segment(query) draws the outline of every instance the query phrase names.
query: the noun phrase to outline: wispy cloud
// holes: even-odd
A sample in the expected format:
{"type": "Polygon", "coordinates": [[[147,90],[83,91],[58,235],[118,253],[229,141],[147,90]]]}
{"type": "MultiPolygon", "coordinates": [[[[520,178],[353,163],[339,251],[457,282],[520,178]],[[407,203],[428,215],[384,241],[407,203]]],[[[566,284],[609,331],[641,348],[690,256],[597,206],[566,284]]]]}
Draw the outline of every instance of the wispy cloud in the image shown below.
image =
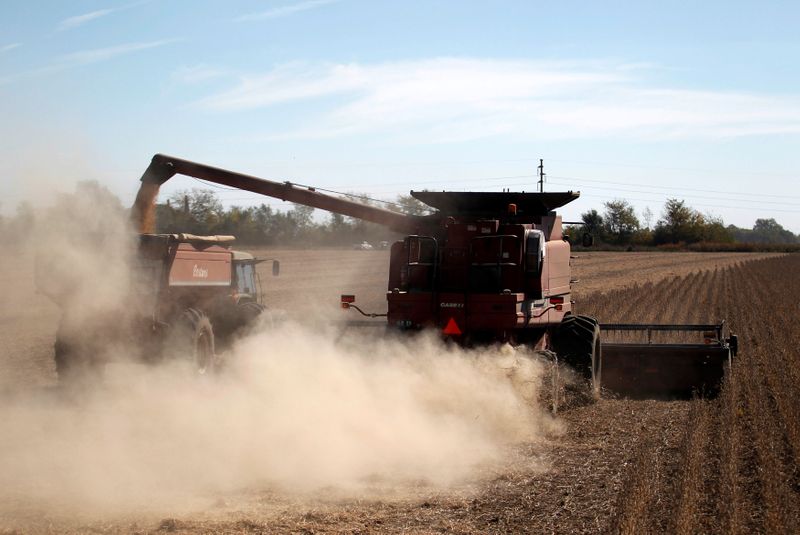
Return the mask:
{"type": "Polygon", "coordinates": [[[334,3],[339,0],[308,0],[276,7],[264,11],[245,15],[235,18],[234,21],[240,22],[249,21],[253,21],[271,19],[288,16],[300,12],[310,10],[328,4],[334,3]]]}
{"type": "Polygon", "coordinates": [[[5,53],[17,48],[21,46],[21,43],[11,43],[6,45],[0,46],[0,53],[5,53]]]}
{"type": "Polygon", "coordinates": [[[82,50],[57,57],[51,64],[34,69],[6,76],[0,78],[0,85],[11,83],[24,79],[47,75],[86,65],[110,60],[128,54],[164,46],[181,40],[179,39],[166,39],[157,41],[130,43],[95,49],[82,50]]]}
{"type": "Polygon", "coordinates": [[[112,59],[116,57],[139,51],[160,47],[178,41],[178,39],[161,40],[148,42],[130,43],[101,48],[85,50],[72,53],[61,56],[60,63],[70,67],[79,65],[83,65],[112,59]]]}
{"type": "Polygon", "coordinates": [[[241,77],[234,87],[195,103],[200,107],[225,113],[280,105],[304,99],[320,99],[322,112],[296,117],[301,125],[291,132],[274,134],[278,137],[312,138],[375,133],[391,136],[420,136],[429,141],[447,142],[504,135],[520,139],[540,138],[625,136],[653,138],[722,137],[800,132],[800,95],[778,96],[730,92],[679,90],[648,83],[646,65],[629,66],[604,62],[549,62],[440,58],[423,60],[374,64],[292,64],[277,67],[263,75],[241,77]]]}
{"type": "Polygon", "coordinates": [[[74,16],[61,20],[57,25],[56,30],[61,31],[70,30],[111,14],[123,11],[148,3],[153,0],[140,0],[135,2],[115,7],[101,9],[74,16]]]}
{"type": "Polygon", "coordinates": [[[173,80],[183,83],[188,84],[200,83],[205,81],[222,77],[226,75],[226,71],[203,64],[181,67],[174,71],[171,76],[173,80]]]}
{"type": "Polygon", "coordinates": [[[119,9],[102,9],[71,17],[61,20],[57,25],[57,30],[62,31],[72,29],[94,20],[101,18],[118,10],[119,9]]]}

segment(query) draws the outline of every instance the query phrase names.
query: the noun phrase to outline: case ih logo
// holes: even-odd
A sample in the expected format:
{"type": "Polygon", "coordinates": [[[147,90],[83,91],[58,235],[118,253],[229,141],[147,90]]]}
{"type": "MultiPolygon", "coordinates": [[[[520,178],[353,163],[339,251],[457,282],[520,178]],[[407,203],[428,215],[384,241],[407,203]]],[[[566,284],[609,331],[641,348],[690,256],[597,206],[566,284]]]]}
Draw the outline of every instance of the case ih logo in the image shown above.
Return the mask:
{"type": "Polygon", "coordinates": [[[464,308],[464,304],[463,303],[453,302],[441,302],[440,305],[441,308],[464,308]]]}
{"type": "Polygon", "coordinates": [[[192,274],[194,278],[207,278],[208,276],[208,269],[202,268],[195,264],[193,267],[192,274]]]}

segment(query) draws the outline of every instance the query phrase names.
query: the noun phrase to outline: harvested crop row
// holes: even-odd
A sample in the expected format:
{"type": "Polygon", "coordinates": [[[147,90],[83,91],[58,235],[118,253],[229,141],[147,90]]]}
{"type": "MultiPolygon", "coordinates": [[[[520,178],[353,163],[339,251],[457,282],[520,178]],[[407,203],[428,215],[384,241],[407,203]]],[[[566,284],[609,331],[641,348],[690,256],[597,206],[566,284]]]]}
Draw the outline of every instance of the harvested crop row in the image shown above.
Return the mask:
{"type": "MultiPolygon", "coordinates": [[[[469,499],[446,495],[388,505],[366,504],[342,506],[350,523],[340,524],[342,517],[333,512],[315,517],[283,518],[283,527],[338,531],[348,529],[399,531],[502,532],[662,532],[679,533],[796,531],[800,500],[797,473],[797,422],[791,418],[791,408],[798,398],[797,363],[793,344],[800,334],[789,313],[800,298],[800,287],[789,278],[800,269],[800,255],[759,261],[667,279],[660,282],[593,295],[581,303],[580,313],[594,313],[604,321],[709,322],[727,319],[740,337],[742,351],[719,399],[668,402],[606,399],[562,414],[568,425],[568,435],[549,446],[544,454],[551,466],[544,473],[524,470],[524,459],[512,458],[506,471],[482,486],[477,495],[469,499]],[[776,311],[771,322],[762,321],[764,310],[776,311]]],[[[522,454],[538,457],[542,453],[536,448],[522,454]]],[[[203,530],[203,523],[191,527],[203,530]]]]}
{"type": "MultiPolygon", "coordinates": [[[[800,513],[800,421],[795,410],[800,404],[800,368],[796,349],[800,326],[795,317],[800,295],[800,254],[749,262],[588,296],[579,301],[579,312],[595,314],[605,322],[711,322],[726,319],[740,338],[740,354],[718,400],[667,401],[608,399],[560,413],[567,426],[566,435],[544,444],[523,444],[496,467],[466,488],[439,493],[422,485],[403,498],[334,499],[325,497],[304,502],[264,489],[253,489],[245,496],[232,496],[229,507],[192,513],[160,522],[162,529],[195,532],[355,531],[592,533],[607,532],[727,533],[798,532],[800,513]]],[[[138,517],[135,524],[76,526],[72,530],[105,532],[142,530],[142,522],[156,530],[160,521],[138,517]]]]}
{"type": "Polygon", "coordinates": [[[800,272],[800,256],[793,255],[665,280],[659,283],[591,296],[581,307],[606,321],[707,322],[727,319],[733,332],[739,333],[741,350],[718,401],[693,400],[688,411],[676,418],[674,430],[682,429],[678,449],[669,449],[674,437],[660,435],[658,429],[635,452],[620,495],[616,512],[609,522],[609,531],[630,532],[654,530],[685,533],[717,531],[736,532],[798,532],[800,515],[799,424],[795,413],[800,397],[796,343],[800,335],[794,312],[800,299],[800,287],[794,274],[800,272]]]}

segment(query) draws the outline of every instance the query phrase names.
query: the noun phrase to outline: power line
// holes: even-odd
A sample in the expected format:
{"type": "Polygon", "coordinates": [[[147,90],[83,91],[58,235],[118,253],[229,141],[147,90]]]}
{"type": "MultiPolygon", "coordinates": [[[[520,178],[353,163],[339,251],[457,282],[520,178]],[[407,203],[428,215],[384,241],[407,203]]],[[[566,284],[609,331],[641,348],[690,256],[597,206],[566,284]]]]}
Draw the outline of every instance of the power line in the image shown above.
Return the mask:
{"type": "MultiPolygon", "coordinates": [[[[597,179],[591,179],[579,177],[575,177],[557,176],[551,175],[552,178],[585,182],[592,182],[610,184],[663,189],[673,190],[674,188],[670,186],[664,186],[641,184],[626,182],[609,181],[597,179]]],[[[747,192],[724,191],[681,187],[686,191],[693,191],[707,193],[715,193],[741,195],[745,195],[749,197],[755,196],[784,198],[791,198],[800,199],[800,196],[796,196],[747,192]]]]}
{"type": "MultiPolygon", "coordinates": [[[[714,204],[692,203],[693,206],[700,206],[714,208],[720,208],[738,210],[747,210],[751,211],[755,208],[751,206],[734,206],[714,204]]],[[[763,208],[759,207],[758,209],[763,211],[787,213],[800,213],[800,210],[790,210],[770,208],[763,208]]],[[[645,202],[663,202],[666,198],[654,199],[628,198],[625,200],[645,202]]],[[[616,197],[611,196],[591,194],[583,194],[582,192],[581,197],[589,197],[612,200],[616,197]]]]}
{"type": "Polygon", "coordinates": [[[229,187],[223,186],[194,177],[189,177],[196,181],[213,188],[222,190],[233,191],[241,191],[240,188],[229,187]]]}
{"type": "MultiPolygon", "coordinates": [[[[670,194],[653,191],[645,191],[626,188],[603,188],[609,190],[630,193],[638,193],[664,195],[659,201],[675,196],[692,198],[707,199],[707,196],[693,195],[685,195],[676,191],[673,187],[641,184],[575,177],[555,176],[551,175],[551,178],[581,182],[587,182],[670,190],[670,194]]],[[[477,182],[514,179],[519,178],[533,178],[538,175],[523,174],[464,179],[445,179],[417,182],[418,185],[439,183],[470,182],[477,182]]],[[[372,201],[393,206],[400,206],[398,203],[362,195],[347,193],[333,189],[316,187],[298,183],[291,183],[298,186],[310,188],[355,199],[372,201]]],[[[787,198],[800,199],[798,196],[793,196],[752,193],[745,193],[694,188],[681,188],[682,191],[691,191],[705,193],[744,195],[751,197],[787,198]]],[[[774,201],[754,200],[750,199],[751,206],[725,206],[694,203],[695,205],[733,209],[745,209],[752,208],[752,204],[762,204],[792,206],[800,206],[796,203],[774,201]]],[[[214,188],[227,191],[243,191],[237,188],[225,187],[192,177],[199,182],[214,188]]],[[[524,186],[529,183],[506,183],[496,187],[524,186]]],[[[795,213],[799,211],[769,207],[775,212],[795,213]]],[[[714,200],[738,202],[745,199],[725,198],[719,198],[714,200]]],[[[585,193],[584,196],[611,199],[615,197],[593,195],[585,193]]],[[[250,200],[249,198],[223,199],[228,202],[239,200],[250,200]]],[[[630,199],[646,202],[656,201],[656,199],[630,199]]],[[[570,184],[551,180],[551,183],[569,186],[570,184]]],[[[384,184],[386,186],[408,184],[405,182],[384,184]]],[[[590,186],[587,189],[597,189],[590,186]]]]}
{"type": "MultiPolygon", "coordinates": [[[[288,182],[291,186],[296,186],[313,190],[321,191],[359,200],[366,200],[401,207],[399,203],[369,197],[365,195],[354,194],[323,188],[298,183],[288,182]]],[[[223,190],[239,192],[246,191],[240,188],[235,188],[222,186],[194,177],[189,177],[195,180],[211,187],[223,190]]],[[[244,197],[235,199],[225,198],[220,199],[230,202],[238,200],[251,200],[251,197],[244,197]]],[[[281,201],[281,203],[261,203],[263,204],[278,205],[286,201],[281,201]]],[[[264,196],[264,195],[252,192],[253,195],[264,196]]]]}
{"type": "Polygon", "coordinates": [[[791,177],[796,177],[797,173],[776,173],[753,171],[746,171],[692,168],[638,164],[616,163],[607,162],[587,161],[582,161],[553,158],[547,158],[552,161],[577,164],[582,165],[597,165],[613,167],[623,167],[680,171],[700,172],[705,173],[732,174],[772,176],[791,177]]]}
{"type": "MultiPolygon", "coordinates": [[[[503,180],[509,180],[525,178],[538,178],[538,174],[526,174],[471,178],[453,178],[419,181],[409,181],[380,184],[387,187],[406,185],[411,188],[422,185],[439,184],[466,183],[503,180]]],[[[604,180],[579,177],[547,175],[551,178],[574,181],[639,187],[677,191],[674,187],[604,180]]],[[[743,195],[749,197],[759,197],[800,199],[800,196],[783,195],[748,192],[744,192],[713,190],[685,187],[681,187],[679,191],[691,191],[703,193],[709,193],[733,195],[743,195]]],[[[353,188],[375,186],[374,182],[367,184],[359,184],[347,186],[353,188]]],[[[504,187],[510,186],[527,185],[526,183],[505,183],[504,187]]],[[[314,188],[323,191],[329,191],[322,188],[316,187],[314,188]]],[[[780,203],[784,205],[793,203],[780,203]]]]}
{"type": "MultiPolygon", "coordinates": [[[[621,188],[605,187],[601,189],[608,190],[635,193],[654,194],[663,194],[660,192],[646,191],[621,188]]],[[[777,205],[800,206],[800,204],[796,203],[769,201],[753,200],[752,203],[777,205]]],[[[710,197],[703,195],[678,195],[681,197],[707,199],[710,197]]],[[[745,199],[719,198],[714,197],[717,200],[739,202],[745,199]]],[[[567,184],[557,181],[551,181],[551,183],[569,186],[571,184],[567,184]]],[[[599,189],[589,185],[588,189],[599,189]]],[[[664,196],[669,194],[663,193],[664,196]]]]}
{"type": "Polygon", "coordinates": [[[398,203],[373,198],[362,195],[348,193],[337,191],[330,189],[322,188],[296,183],[290,183],[291,185],[298,186],[325,192],[332,193],[342,196],[360,200],[366,200],[383,203],[400,207],[398,203]]]}
{"type": "MultiPolygon", "coordinates": [[[[540,158],[500,158],[498,159],[455,160],[425,160],[397,162],[393,161],[371,162],[312,161],[282,160],[265,161],[258,164],[263,167],[292,165],[291,166],[299,167],[345,168],[350,167],[376,167],[380,168],[393,167],[416,167],[423,166],[436,167],[450,165],[468,165],[494,163],[515,163],[536,162],[540,158]]],[[[666,170],[672,171],[709,173],[718,174],[734,174],[750,176],[769,176],[793,178],[798,176],[797,173],[789,173],[740,170],[683,167],[586,160],[578,160],[548,157],[548,161],[585,165],[666,170]]],[[[132,170],[121,167],[108,167],[111,171],[123,173],[127,176],[137,176],[141,173],[140,169],[132,170]]]]}
{"type": "MultiPolygon", "coordinates": [[[[536,175],[526,174],[460,179],[462,178],[419,181],[409,181],[381,184],[385,186],[408,185],[412,187],[419,185],[483,182],[481,181],[510,180],[521,178],[539,178],[538,173],[536,175]]],[[[551,175],[551,178],[576,181],[639,187],[676,191],[674,187],[632,183],[570,176],[560,176],[551,175]]],[[[710,193],[732,195],[743,195],[749,197],[759,197],[800,199],[800,196],[771,194],[751,192],[725,191],[683,187],[681,191],[693,191],[703,193],[710,193]]],[[[557,159],[554,161],[561,161],[577,163],[612,165],[635,167],[680,170],[688,170],[688,168],[677,168],[654,166],[648,166],[632,164],[616,164],[597,162],[578,162],[570,160],[561,160],[557,159]]],[[[225,187],[199,179],[193,178],[204,185],[217,189],[228,191],[237,191],[237,188],[225,187]]],[[[332,189],[317,188],[322,191],[329,191],[337,194],[351,196],[332,189]]],[[[347,187],[357,187],[373,186],[375,182],[368,184],[358,184],[347,187]]],[[[518,160],[496,160],[499,161],[535,161],[535,159],[520,159],[518,160]]],[[[793,203],[786,203],[776,202],[775,204],[793,205],[793,203]]],[[[635,190],[629,190],[638,193],[651,193],[635,190]]],[[[387,202],[374,199],[370,199],[379,202],[387,202]]],[[[727,199],[731,200],[741,200],[739,199],[727,199]]],[[[768,201],[758,201],[766,203],[768,201]]]]}

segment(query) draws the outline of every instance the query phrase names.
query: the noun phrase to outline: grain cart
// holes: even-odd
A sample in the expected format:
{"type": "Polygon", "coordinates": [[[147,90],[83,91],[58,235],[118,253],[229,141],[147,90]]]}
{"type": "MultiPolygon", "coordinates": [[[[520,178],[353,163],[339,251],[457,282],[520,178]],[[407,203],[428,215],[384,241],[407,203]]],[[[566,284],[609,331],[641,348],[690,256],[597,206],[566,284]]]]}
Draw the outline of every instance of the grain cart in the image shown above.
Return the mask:
{"type": "MultiPolygon", "coordinates": [[[[120,300],[118,309],[87,317],[78,311],[70,287],[51,275],[54,269],[58,269],[58,259],[40,260],[37,264],[37,284],[40,290],[61,306],[63,313],[55,344],[55,363],[59,378],[77,377],[85,372],[98,369],[115,352],[147,362],[156,362],[173,355],[182,359],[188,359],[196,371],[202,374],[215,369],[220,363],[215,349],[221,344],[226,344],[236,332],[253,323],[265,310],[261,297],[261,284],[255,269],[256,264],[263,261],[250,254],[232,249],[233,236],[197,236],[189,234],[139,234],[131,264],[128,296],[120,300]]],[[[273,263],[273,275],[279,274],[279,264],[276,259],[273,263]]]]}
{"type": "MultiPolygon", "coordinates": [[[[570,244],[562,233],[562,218],[554,211],[579,197],[579,192],[410,192],[413,197],[436,210],[427,216],[406,215],[323,194],[310,187],[271,181],[160,154],[155,156],[142,177],[143,189],[157,187],[177,173],[377,223],[407,236],[391,245],[386,314],[364,313],[355,302],[355,296],[342,296],[342,307],[355,309],[370,317],[386,316],[388,327],[401,330],[438,329],[444,336],[463,344],[506,342],[556,351],[560,358],[590,380],[596,391],[607,385],[621,392],[653,389],[659,391],[659,377],[669,383],[668,394],[715,391],[726,363],[735,351],[735,339],[724,339],[720,328],[714,340],[702,345],[673,343],[667,347],[639,344],[629,347],[622,343],[607,345],[600,342],[603,326],[593,317],[576,314],[571,294],[570,244]],[[647,366],[643,373],[626,375],[630,366],[636,368],[643,362],[647,366]],[[674,373],[671,368],[675,362],[691,362],[674,373]]],[[[638,325],[627,329],[658,329],[655,325],[638,325]]]]}

